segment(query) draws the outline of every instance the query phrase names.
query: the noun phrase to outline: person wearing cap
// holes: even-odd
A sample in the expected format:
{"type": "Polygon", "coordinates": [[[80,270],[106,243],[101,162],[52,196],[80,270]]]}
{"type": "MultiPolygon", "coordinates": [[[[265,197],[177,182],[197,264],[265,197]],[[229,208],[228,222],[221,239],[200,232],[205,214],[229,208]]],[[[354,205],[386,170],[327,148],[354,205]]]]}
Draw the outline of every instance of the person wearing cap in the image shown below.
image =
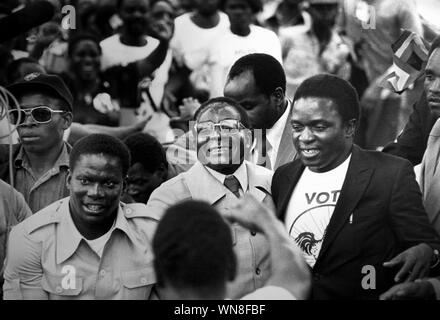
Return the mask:
{"type": "Polygon", "coordinates": [[[118,139],[109,135],[93,134],[82,139],[73,147],[69,157],[70,171],[67,181],[70,192],[70,196],[57,201],[12,228],[8,242],[6,254],[3,291],[5,300],[38,299],[47,300],[82,299],[148,299],[154,297],[155,276],[153,266],[153,255],[150,244],[158,220],[147,211],[143,203],[123,204],[120,200],[130,162],[130,155],[126,146],[118,139]]]}
{"type": "MultiPolygon", "coordinates": [[[[68,129],[72,122],[72,95],[62,80],[57,76],[38,73],[32,73],[6,88],[17,98],[19,108],[14,107],[9,112],[10,121],[17,127],[20,143],[12,146],[12,173],[10,168],[8,152],[3,152],[0,161],[0,177],[15,187],[18,191],[22,193],[32,212],[36,212],[55,201],[68,196],[66,181],[69,169],[68,158],[70,146],[62,140],[64,131],[68,129]]],[[[6,151],[8,146],[2,146],[6,151]]]]}

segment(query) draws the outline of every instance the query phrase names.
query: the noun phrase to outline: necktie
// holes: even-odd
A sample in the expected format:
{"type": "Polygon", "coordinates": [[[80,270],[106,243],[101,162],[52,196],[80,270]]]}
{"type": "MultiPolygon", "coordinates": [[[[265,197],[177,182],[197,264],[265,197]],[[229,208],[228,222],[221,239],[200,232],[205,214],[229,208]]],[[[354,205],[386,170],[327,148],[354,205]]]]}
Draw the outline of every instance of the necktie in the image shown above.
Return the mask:
{"type": "Polygon", "coordinates": [[[269,155],[269,151],[271,150],[271,146],[265,135],[264,135],[262,139],[263,139],[261,144],[260,145],[256,145],[260,147],[261,148],[257,150],[258,154],[258,159],[256,164],[265,167],[272,170],[272,166],[269,155]]]}
{"type": "Polygon", "coordinates": [[[240,196],[239,192],[240,184],[238,180],[235,176],[231,175],[226,177],[224,183],[225,187],[229,189],[238,199],[240,196]]]}

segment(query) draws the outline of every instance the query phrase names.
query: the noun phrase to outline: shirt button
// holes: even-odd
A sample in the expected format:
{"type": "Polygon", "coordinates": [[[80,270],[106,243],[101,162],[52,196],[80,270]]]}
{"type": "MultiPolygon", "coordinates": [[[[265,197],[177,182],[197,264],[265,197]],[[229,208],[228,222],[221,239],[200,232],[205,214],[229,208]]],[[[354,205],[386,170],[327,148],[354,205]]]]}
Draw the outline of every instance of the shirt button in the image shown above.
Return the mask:
{"type": "Polygon", "coordinates": [[[124,211],[128,214],[131,214],[133,210],[130,208],[128,208],[124,211]]]}
{"type": "Polygon", "coordinates": [[[63,291],[61,286],[57,286],[56,288],[56,292],[59,293],[61,293],[63,291]]]}
{"type": "Polygon", "coordinates": [[[147,279],[144,277],[143,277],[139,280],[141,280],[141,283],[145,285],[147,283],[147,279]]]}
{"type": "Polygon", "coordinates": [[[102,269],[103,270],[100,270],[99,274],[102,278],[103,277],[106,275],[106,271],[102,269]]]}
{"type": "Polygon", "coordinates": [[[254,236],[256,236],[257,232],[255,231],[251,231],[251,235],[254,236]]]}
{"type": "Polygon", "coordinates": [[[256,274],[259,275],[260,275],[261,271],[258,267],[255,271],[256,274]]]}

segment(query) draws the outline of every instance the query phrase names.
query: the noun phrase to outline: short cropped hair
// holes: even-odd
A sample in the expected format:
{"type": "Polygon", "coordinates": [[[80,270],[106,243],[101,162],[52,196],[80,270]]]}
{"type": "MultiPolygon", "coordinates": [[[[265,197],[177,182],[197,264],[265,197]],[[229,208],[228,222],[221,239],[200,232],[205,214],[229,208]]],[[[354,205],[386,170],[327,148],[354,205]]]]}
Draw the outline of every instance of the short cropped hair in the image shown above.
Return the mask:
{"type": "Polygon", "coordinates": [[[153,239],[154,265],[156,273],[157,283],[161,286],[167,283],[176,288],[182,289],[187,288],[203,290],[215,289],[224,285],[226,281],[234,279],[236,270],[236,260],[234,252],[230,227],[217,211],[207,203],[193,200],[189,200],[177,204],[167,209],[159,223],[153,239]]]}
{"type": "Polygon", "coordinates": [[[227,107],[231,107],[235,109],[239,113],[240,117],[240,121],[244,127],[249,128],[250,122],[247,114],[243,107],[239,103],[233,99],[225,97],[217,97],[209,100],[203,103],[196,112],[194,116],[195,120],[198,121],[204,112],[209,109],[214,109],[219,110],[227,107]]]}
{"type": "Polygon", "coordinates": [[[162,164],[166,168],[168,168],[168,163],[166,158],[166,154],[163,147],[156,138],[147,133],[135,133],[126,138],[124,142],[130,152],[131,158],[131,164],[140,163],[148,172],[152,173],[158,170],[162,164]]]}
{"type": "Polygon", "coordinates": [[[432,42],[430,47],[429,54],[428,56],[430,57],[435,50],[439,48],[440,48],[440,35],[438,36],[436,36],[432,42]]]}
{"type": "MultiPolygon", "coordinates": [[[[263,10],[263,4],[261,0],[244,0],[250,7],[253,13],[255,14],[263,10]]],[[[221,0],[220,2],[220,6],[219,6],[224,12],[227,2],[230,0],[221,0]]]]}
{"type": "Polygon", "coordinates": [[[336,76],[328,74],[320,74],[311,77],[303,81],[298,88],[294,97],[294,102],[302,98],[307,98],[311,97],[316,98],[323,98],[330,99],[336,106],[344,122],[354,119],[359,120],[360,114],[360,107],[358,95],[353,86],[348,82],[336,76]]]}
{"type": "Polygon", "coordinates": [[[130,154],[128,148],[118,139],[109,135],[103,134],[91,134],[79,140],[73,147],[70,153],[69,165],[71,171],[73,171],[77,162],[82,155],[91,155],[102,154],[120,159],[119,160],[122,169],[123,179],[127,174],[130,164],[130,154]]]}
{"type": "Polygon", "coordinates": [[[75,47],[82,41],[88,40],[93,42],[96,44],[100,54],[102,53],[102,48],[101,48],[99,39],[94,35],[90,33],[84,33],[77,33],[71,37],[70,38],[68,42],[68,49],[67,51],[70,58],[72,57],[75,47]]]}
{"type": "Polygon", "coordinates": [[[270,55],[259,53],[254,53],[243,56],[236,61],[231,68],[228,75],[228,80],[233,79],[247,71],[250,71],[254,78],[256,85],[260,92],[268,96],[272,94],[277,88],[281,88],[285,94],[286,88],[286,76],[283,67],[277,59],[270,55]]]}

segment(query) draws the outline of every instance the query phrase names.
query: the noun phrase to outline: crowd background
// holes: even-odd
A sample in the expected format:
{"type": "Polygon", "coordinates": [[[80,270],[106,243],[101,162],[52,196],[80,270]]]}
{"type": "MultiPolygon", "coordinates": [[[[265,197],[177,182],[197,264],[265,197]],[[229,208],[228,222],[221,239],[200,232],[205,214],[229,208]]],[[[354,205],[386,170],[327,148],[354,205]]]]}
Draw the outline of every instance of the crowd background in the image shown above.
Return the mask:
{"type": "MultiPolygon", "coordinates": [[[[362,101],[363,118],[356,140],[357,144],[368,149],[380,149],[401,131],[422,91],[423,77],[401,96],[379,86],[392,64],[391,44],[398,39],[401,29],[408,29],[431,41],[440,28],[434,16],[440,5],[435,1],[372,1],[369,8],[364,6],[368,1],[349,0],[231,1],[152,1],[152,11],[147,25],[134,26],[127,34],[136,33],[153,36],[151,23],[174,23],[174,34],[170,42],[166,58],[152,77],[133,76],[132,69],[120,69],[112,67],[126,64],[147,56],[157,44],[154,39],[127,47],[119,43],[114,35],[120,32],[123,24],[121,13],[116,0],[96,1],[92,0],[64,1],[52,1],[57,6],[55,19],[1,46],[2,55],[1,82],[4,86],[30,71],[43,71],[61,75],[72,92],[75,103],[74,123],[114,126],[132,125],[142,117],[153,116],[144,129],[166,145],[177,139],[171,128],[187,128],[187,123],[197,105],[213,97],[222,95],[228,69],[237,58],[247,53],[258,52],[271,54],[284,64],[287,80],[286,96],[292,100],[296,88],[306,77],[323,72],[335,74],[350,81],[356,88],[362,101]],[[76,29],[69,29],[68,22],[61,9],[68,4],[76,8],[76,29]]],[[[1,4],[1,14],[5,16],[18,6],[32,1],[7,0],[1,4]]]]}

